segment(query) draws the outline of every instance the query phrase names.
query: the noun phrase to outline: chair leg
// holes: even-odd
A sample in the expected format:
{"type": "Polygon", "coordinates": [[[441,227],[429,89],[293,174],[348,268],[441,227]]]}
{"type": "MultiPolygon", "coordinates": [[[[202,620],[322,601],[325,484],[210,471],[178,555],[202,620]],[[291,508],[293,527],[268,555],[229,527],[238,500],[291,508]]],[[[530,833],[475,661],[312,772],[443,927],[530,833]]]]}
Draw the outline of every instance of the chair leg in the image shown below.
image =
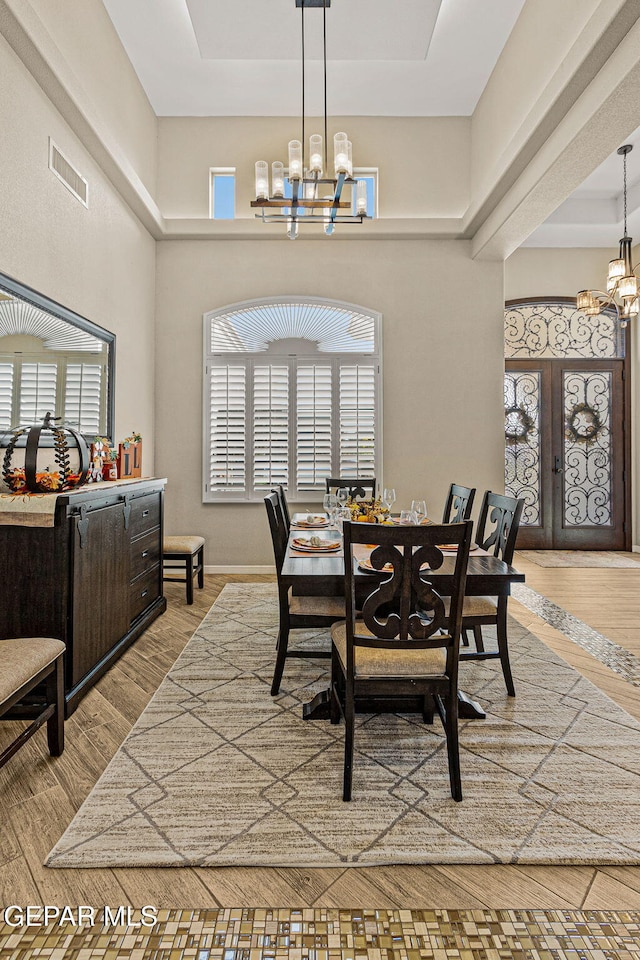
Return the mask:
{"type": "Polygon", "coordinates": [[[276,649],[276,661],[271,689],[271,695],[276,696],[279,692],[287,654],[289,634],[289,623],[288,602],[280,603],[280,623],[276,649]]]}
{"type": "Polygon", "coordinates": [[[198,586],[201,590],[204,586],[204,547],[201,547],[197,554],[197,563],[199,567],[198,572],[198,586]]]}
{"type": "Polygon", "coordinates": [[[473,632],[475,644],[477,652],[483,652],[485,651],[482,632],[482,627],[479,625],[473,627],[473,632]]]}
{"type": "Polygon", "coordinates": [[[500,604],[498,609],[497,624],[497,637],[499,654],[507,692],[509,696],[515,697],[515,688],[510,665],[508,646],[506,605],[505,601],[504,605],[500,604]]]}
{"type": "Polygon", "coordinates": [[[187,605],[193,605],[193,555],[189,555],[186,559],[186,599],[187,605]]]}
{"type": "Polygon", "coordinates": [[[330,705],[330,721],[334,726],[340,722],[341,714],[341,710],[339,689],[342,673],[335,648],[332,643],[331,662],[331,681],[330,694],[331,698],[330,705]]]}
{"type": "Polygon", "coordinates": [[[64,711],[65,707],[64,692],[64,661],[62,655],[56,661],[55,670],[50,673],[47,679],[47,702],[56,704],[54,714],[47,720],[47,737],[50,756],[60,756],[64,749],[64,711]]]}
{"type": "Polygon", "coordinates": [[[423,722],[427,724],[432,724],[434,716],[434,707],[433,696],[430,694],[425,694],[423,700],[423,722]]]}
{"type": "Polygon", "coordinates": [[[465,628],[463,627],[461,631],[461,638],[463,646],[469,646],[469,628],[465,628]]]}
{"type": "Polygon", "coordinates": [[[343,790],[343,801],[350,801],[352,794],[352,775],[354,743],[355,709],[355,703],[353,685],[347,682],[345,692],[345,707],[344,711],[345,723],[345,746],[344,767],[343,790]]]}
{"type": "Polygon", "coordinates": [[[447,743],[447,747],[450,783],[452,798],[457,802],[462,801],[462,792],[460,766],[458,720],[458,702],[457,695],[455,691],[452,697],[447,698],[446,704],[440,712],[443,719],[447,743]]]}

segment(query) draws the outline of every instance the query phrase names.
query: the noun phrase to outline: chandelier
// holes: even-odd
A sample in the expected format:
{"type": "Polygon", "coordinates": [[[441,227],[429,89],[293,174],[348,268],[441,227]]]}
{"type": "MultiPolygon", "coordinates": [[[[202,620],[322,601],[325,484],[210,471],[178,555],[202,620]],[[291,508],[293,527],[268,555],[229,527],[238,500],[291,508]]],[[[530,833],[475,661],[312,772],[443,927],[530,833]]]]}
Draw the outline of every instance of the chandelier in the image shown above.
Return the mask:
{"type": "Polygon", "coordinates": [[[616,151],[623,159],[624,235],[619,242],[619,256],[610,260],[606,288],[606,292],[597,290],[582,290],[578,292],[576,299],[577,308],[589,316],[596,316],[608,306],[616,309],[620,325],[625,327],[631,318],[638,315],[640,307],[638,278],[632,265],[631,256],[632,240],[627,233],[627,156],[633,148],[633,144],[625,144],[616,151]]]}
{"type": "Polygon", "coordinates": [[[255,200],[251,201],[251,206],[260,210],[255,216],[265,222],[281,222],[287,224],[287,237],[297,239],[299,224],[320,223],[329,237],[333,234],[336,223],[362,223],[367,217],[367,181],[353,179],[352,145],[346,133],[340,131],[334,135],[333,177],[329,176],[327,122],[327,82],[326,11],[332,0],[296,0],[296,4],[301,10],[302,92],[301,138],[288,143],[288,172],[281,161],[274,161],[271,166],[271,192],[269,192],[269,170],[267,161],[262,160],[255,162],[255,200]],[[315,133],[309,137],[308,158],[305,147],[305,22],[304,13],[306,7],[323,7],[323,19],[324,141],[322,135],[315,133]],[[290,197],[284,196],[287,176],[291,189],[290,197]]]}

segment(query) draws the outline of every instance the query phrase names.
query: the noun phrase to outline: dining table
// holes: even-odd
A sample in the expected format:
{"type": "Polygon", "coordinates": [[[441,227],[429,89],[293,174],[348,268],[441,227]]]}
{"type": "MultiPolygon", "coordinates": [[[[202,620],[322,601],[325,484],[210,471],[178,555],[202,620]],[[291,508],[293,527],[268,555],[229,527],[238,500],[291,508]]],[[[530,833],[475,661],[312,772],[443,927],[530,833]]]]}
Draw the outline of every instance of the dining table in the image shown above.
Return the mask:
{"type": "MultiPolygon", "coordinates": [[[[342,546],[330,553],[297,550],[294,541],[306,530],[304,538],[308,540],[310,534],[341,543],[342,537],[338,530],[326,526],[315,529],[305,525],[306,514],[293,514],[288,546],[280,577],[294,595],[339,595],[344,593],[345,563],[342,546]]],[[[512,583],[523,583],[526,576],[515,568],[474,544],[469,556],[465,590],[466,596],[509,596],[512,583]]],[[[444,596],[450,595],[455,565],[455,555],[443,554],[442,565],[436,570],[429,570],[429,579],[437,592],[444,596]]],[[[324,689],[302,708],[304,720],[328,719],[330,715],[330,689],[324,689]]],[[[484,719],[486,715],[481,705],[460,689],[458,696],[460,717],[464,719],[484,719]]],[[[380,578],[380,574],[367,572],[357,565],[355,575],[357,600],[368,595],[380,578]]],[[[367,703],[356,708],[362,712],[367,712],[367,703]]]]}

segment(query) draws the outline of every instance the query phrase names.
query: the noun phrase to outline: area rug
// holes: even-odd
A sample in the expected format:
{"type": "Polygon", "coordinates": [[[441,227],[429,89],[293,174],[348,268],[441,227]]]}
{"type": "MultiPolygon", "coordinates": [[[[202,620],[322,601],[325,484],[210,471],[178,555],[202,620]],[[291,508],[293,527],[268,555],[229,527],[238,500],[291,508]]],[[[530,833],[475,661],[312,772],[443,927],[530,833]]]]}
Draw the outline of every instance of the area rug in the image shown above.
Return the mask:
{"type": "Polygon", "coordinates": [[[544,567],[578,567],[609,568],[640,568],[640,562],[619,553],[606,551],[572,551],[550,550],[519,550],[516,555],[544,567]]]}
{"type": "MultiPolygon", "coordinates": [[[[356,728],[353,802],[341,802],[344,727],[324,721],[302,721],[300,708],[327,684],[327,661],[306,659],[287,663],[280,697],[269,696],[278,614],[273,584],[227,584],[46,862],[53,867],[206,866],[237,865],[303,866],[368,865],[396,863],[640,863],[640,725],[514,620],[510,625],[510,643],[517,698],[507,698],[501,672],[495,661],[466,662],[461,668],[461,686],[485,706],[487,720],[460,722],[463,803],[455,803],[450,797],[445,742],[439,722],[427,726],[418,715],[359,716],[356,728]]],[[[307,632],[309,646],[327,643],[327,632],[307,632]]]]}

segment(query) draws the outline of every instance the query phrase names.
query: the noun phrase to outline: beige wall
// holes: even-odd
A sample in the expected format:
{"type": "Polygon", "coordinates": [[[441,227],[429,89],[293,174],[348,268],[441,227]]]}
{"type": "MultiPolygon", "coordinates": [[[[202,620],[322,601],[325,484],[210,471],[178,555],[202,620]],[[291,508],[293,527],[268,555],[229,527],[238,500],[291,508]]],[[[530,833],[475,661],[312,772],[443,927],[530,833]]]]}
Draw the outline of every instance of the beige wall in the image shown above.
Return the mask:
{"type": "Polygon", "coordinates": [[[501,264],[472,262],[467,241],[351,241],[347,243],[250,241],[221,242],[169,241],[158,243],[157,330],[157,382],[158,471],[169,478],[166,501],[166,525],[168,533],[195,532],[207,537],[207,565],[271,564],[272,556],[263,505],[202,504],[202,313],[244,299],[283,294],[317,295],[360,304],[383,313],[384,483],[397,487],[398,509],[420,493],[436,516],[442,509],[448,484],[453,480],[480,488],[503,489],[503,277],[501,264]],[[467,306],[473,290],[473,310],[467,306]]]}
{"type": "Polygon", "coordinates": [[[475,204],[481,202],[527,140],[562,89],[576,65],[574,60],[583,55],[582,44],[575,42],[591,16],[600,8],[613,17],[622,0],[543,0],[527,0],[477,105],[472,122],[472,193],[475,204]]]}
{"type": "Polygon", "coordinates": [[[155,242],[127,208],[8,45],[0,37],[0,209],[2,213],[0,235],[0,270],[117,334],[116,439],[136,429],[145,437],[145,471],[153,471],[154,381],[154,320],[155,242]],[[85,208],[48,169],[48,136],[89,180],[89,208],[85,208]]]}
{"type": "MultiPolygon", "coordinates": [[[[157,119],[101,0],[26,0],[57,47],[74,79],[74,84],[93,109],[148,190],[154,195],[156,184],[157,133],[157,119]]],[[[25,0],[19,0],[18,10],[25,5],[25,0]]],[[[9,0],[12,5],[16,6],[16,0],[9,0]]]]}
{"type": "MultiPolygon", "coordinates": [[[[505,262],[505,299],[549,295],[574,296],[579,289],[591,288],[602,289],[609,261],[615,253],[615,249],[585,248],[566,249],[550,248],[520,248],[505,262]]],[[[632,481],[632,506],[633,544],[640,545],[640,445],[636,441],[636,426],[640,413],[640,338],[637,334],[636,320],[630,324],[632,407],[631,411],[632,481]]]]}
{"type": "MultiPolygon", "coordinates": [[[[433,118],[332,118],[329,124],[329,164],[333,157],[333,133],[345,129],[353,143],[354,167],[378,167],[380,182],[380,217],[401,218],[429,217],[434,218],[462,217],[469,203],[469,153],[470,119],[461,117],[433,118]]],[[[159,119],[158,203],[164,216],[170,218],[206,218],[209,214],[209,167],[237,167],[236,217],[253,219],[254,213],[249,204],[254,197],[254,163],[258,160],[287,162],[287,141],[300,137],[300,120],[293,118],[163,118],[159,119]]],[[[322,121],[307,120],[307,134],[322,133],[322,121]]]]}

